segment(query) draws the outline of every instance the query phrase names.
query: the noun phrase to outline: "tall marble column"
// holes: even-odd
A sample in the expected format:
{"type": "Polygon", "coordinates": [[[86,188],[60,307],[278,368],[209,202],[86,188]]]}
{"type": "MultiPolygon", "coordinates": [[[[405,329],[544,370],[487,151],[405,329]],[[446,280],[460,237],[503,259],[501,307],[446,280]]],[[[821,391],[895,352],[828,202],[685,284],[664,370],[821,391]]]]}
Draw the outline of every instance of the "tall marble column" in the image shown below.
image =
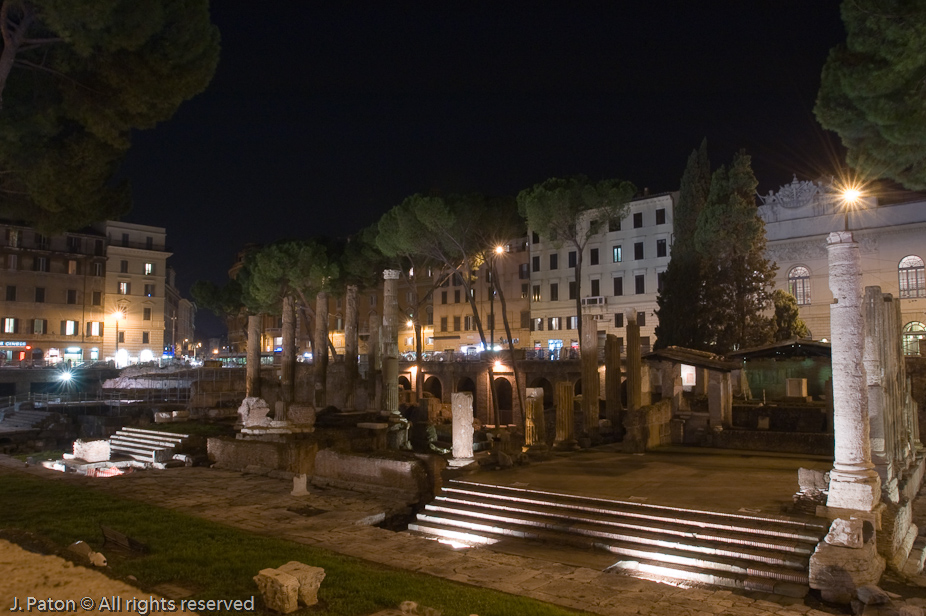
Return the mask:
{"type": "Polygon", "coordinates": [[[640,327],[637,321],[637,313],[635,308],[631,308],[626,313],[627,352],[626,356],[627,366],[627,402],[628,410],[637,410],[642,407],[642,367],[640,337],[640,327]]]}
{"type": "Polygon", "coordinates": [[[829,285],[834,298],[831,309],[832,359],[833,382],[835,455],[827,503],[828,507],[872,511],[879,502],[881,493],[880,479],[872,464],[871,453],[867,382],[864,363],[865,329],[862,313],[862,296],[859,246],[850,232],[832,232],[827,239],[829,270],[829,285]]]}
{"type": "Polygon", "coordinates": [[[572,450],[578,447],[574,433],[575,429],[574,422],[574,386],[569,382],[556,382],[555,387],[556,429],[556,435],[553,448],[560,450],[572,450]]]}
{"type": "Polygon", "coordinates": [[[261,347],[261,315],[248,315],[247,322],[246,375],[246,393],[247,397],[261,397],[260,369],[261,347]]]}
{"type": "Polygon", "coordinates": [[[525,417],[525,445],[529,452],[537,452],[546,450],[546,434],[543,405],[544,395],[543,388],[526,388],[526,401],[527,407],[525,417]]]}
{"type": "Polygon", "coordinates": [[[394,414],[399,414],[398,391],[398,313],[397,290],[398,282],[401,272],[397,270],[388,269],[383,271],[384,283],[384,306],[382,334],[384,401],[384,410],[394,414]]]}
{"type": "Polygon", "coordinates": [[[598,371],[598,357],[597,322],[593,315],[582,315],[581,371],[582,375],[582,407],[585,430],[586,434],[594,441],[598,440],[599,430],[599,405],[600,377],[598,371]]]}

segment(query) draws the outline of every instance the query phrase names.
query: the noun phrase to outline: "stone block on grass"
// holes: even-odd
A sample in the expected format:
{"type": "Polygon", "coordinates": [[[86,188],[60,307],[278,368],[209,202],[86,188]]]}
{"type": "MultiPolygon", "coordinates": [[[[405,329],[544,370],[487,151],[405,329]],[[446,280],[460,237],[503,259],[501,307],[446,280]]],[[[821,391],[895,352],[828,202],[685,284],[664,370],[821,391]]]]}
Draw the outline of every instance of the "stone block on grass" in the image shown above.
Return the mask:
{"type": "Polygon", "coordinates": [[[295,561],[291,561],[277,568],[278,571],[288,574],[298,580],[298,598],[304,605],[309,606],[315,605],[318,601],[317,595],[319,587],[324,579],[326,574],[323,568],[308,565],[295,561]]]}
{"type": "Polygon", "coordinates": [[[260,571],[253,579],[257,584],[265,604],[270,609],[285,614],[292,613],[298,609],[299,583],[298,579],[289,574],[275,569],[268,568],[260,571]]]}

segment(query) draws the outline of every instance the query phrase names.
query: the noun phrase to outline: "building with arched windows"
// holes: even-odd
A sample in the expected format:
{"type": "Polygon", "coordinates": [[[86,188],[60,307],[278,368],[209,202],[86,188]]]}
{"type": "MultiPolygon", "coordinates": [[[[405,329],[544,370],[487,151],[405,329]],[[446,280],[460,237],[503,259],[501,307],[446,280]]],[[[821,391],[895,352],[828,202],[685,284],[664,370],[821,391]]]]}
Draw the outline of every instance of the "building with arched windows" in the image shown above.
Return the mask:
{"type": "Polygon", "coordinates": [[[905,354],[920,354],[919,339],[926,339],[926,222],[926,201],[922,196],[910,193],[896,202],[888,202],[875,196],[866,197],[857,205],[847,208],[839,193],[832,185],[821,182],[799,181],[795,178],[792,183],[761,197],[759,213],[765,222],[768,243],[767,257],[778,264],[775,287],[788,290],[796,298],[801,314],[814,339],[831,339],[830,308],[833,297],[829,288],[826,236],[833,231],[851,230],[861,247],[862,286],[879,286],[882,291],[900,299],[905,354]]]}

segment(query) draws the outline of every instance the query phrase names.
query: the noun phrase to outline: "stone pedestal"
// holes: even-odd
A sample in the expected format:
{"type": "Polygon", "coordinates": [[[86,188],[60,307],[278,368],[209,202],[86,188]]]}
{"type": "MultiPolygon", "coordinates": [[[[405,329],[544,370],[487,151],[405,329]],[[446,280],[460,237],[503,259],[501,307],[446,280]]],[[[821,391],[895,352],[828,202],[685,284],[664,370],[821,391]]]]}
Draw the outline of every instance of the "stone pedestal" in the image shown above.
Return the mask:
{"type": "Polygon", "coordinates": [[[470,463],[473,459],[473,438],[474,430],[473,425],[474,417],[472,392],[456,392],[451,395],[452,405],[452,440],[453,466],[462,463],[470,463]]]}
{"type": "Polygon", "coordinates": [[[552,448],[558,450],[574,450],[578,448],[578,444],[575,438],[574,429],[574,388],[571,382],[558,382],[555,386],[556,430],[556,437],[552,448]]]}
{"type": "Polygon", "coordinates": [[[593,315],[582,315],[581,361],[582,381],[582,400],[581,405],[586,435],[593,443],[600,441],[599,430],[599,404],[600,380],[598,369],[597,322],[593,315]]]}
{"type": "Polygon", "coordinates": [[[832,533],[818,545],[810,560],[809,571],[809,584],[812,588],[820,590],[822,598],[827,601],[846,604],[855,598],[857,589],[865,584],[877,584],[885,568],[885,560],[877,552],[875,541],[871,538],[863,543],[861,547],[851,547],[829,543],[832,533]]]}
{"type": "Polygon", "coordinates": [[[831,314],[835,457],[827,503],[828,507],[872,511],[880,500],[880,480],[871,461],[867,382],[863,360],[864,355],[865,331],[861,307],[862,296],[859,246],[850,232],[835,232],[828,235],[829,285],[834,297],[831,314]]]}
{"type": "Polygon", "coordinates": [[[544,393],[542,388],[526,388],[526,397],[527,411],[525,415],[525,448],[528,453],[543,453],[547,451],[547,446],[545,440],[545,425],[543,403],[544,393]]]}

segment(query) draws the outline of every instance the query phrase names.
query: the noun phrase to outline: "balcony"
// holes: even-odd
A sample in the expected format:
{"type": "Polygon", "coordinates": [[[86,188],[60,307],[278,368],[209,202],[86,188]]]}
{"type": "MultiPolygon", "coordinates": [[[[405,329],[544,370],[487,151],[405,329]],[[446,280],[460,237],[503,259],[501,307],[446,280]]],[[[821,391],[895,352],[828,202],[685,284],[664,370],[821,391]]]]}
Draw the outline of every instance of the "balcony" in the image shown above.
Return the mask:
{"type": "Polygon", "coordinates": [[[582,298],[581,302],[582,306],[606,306],[607,302],[607,297],[603,296],[591,296],[582,298]]]}

